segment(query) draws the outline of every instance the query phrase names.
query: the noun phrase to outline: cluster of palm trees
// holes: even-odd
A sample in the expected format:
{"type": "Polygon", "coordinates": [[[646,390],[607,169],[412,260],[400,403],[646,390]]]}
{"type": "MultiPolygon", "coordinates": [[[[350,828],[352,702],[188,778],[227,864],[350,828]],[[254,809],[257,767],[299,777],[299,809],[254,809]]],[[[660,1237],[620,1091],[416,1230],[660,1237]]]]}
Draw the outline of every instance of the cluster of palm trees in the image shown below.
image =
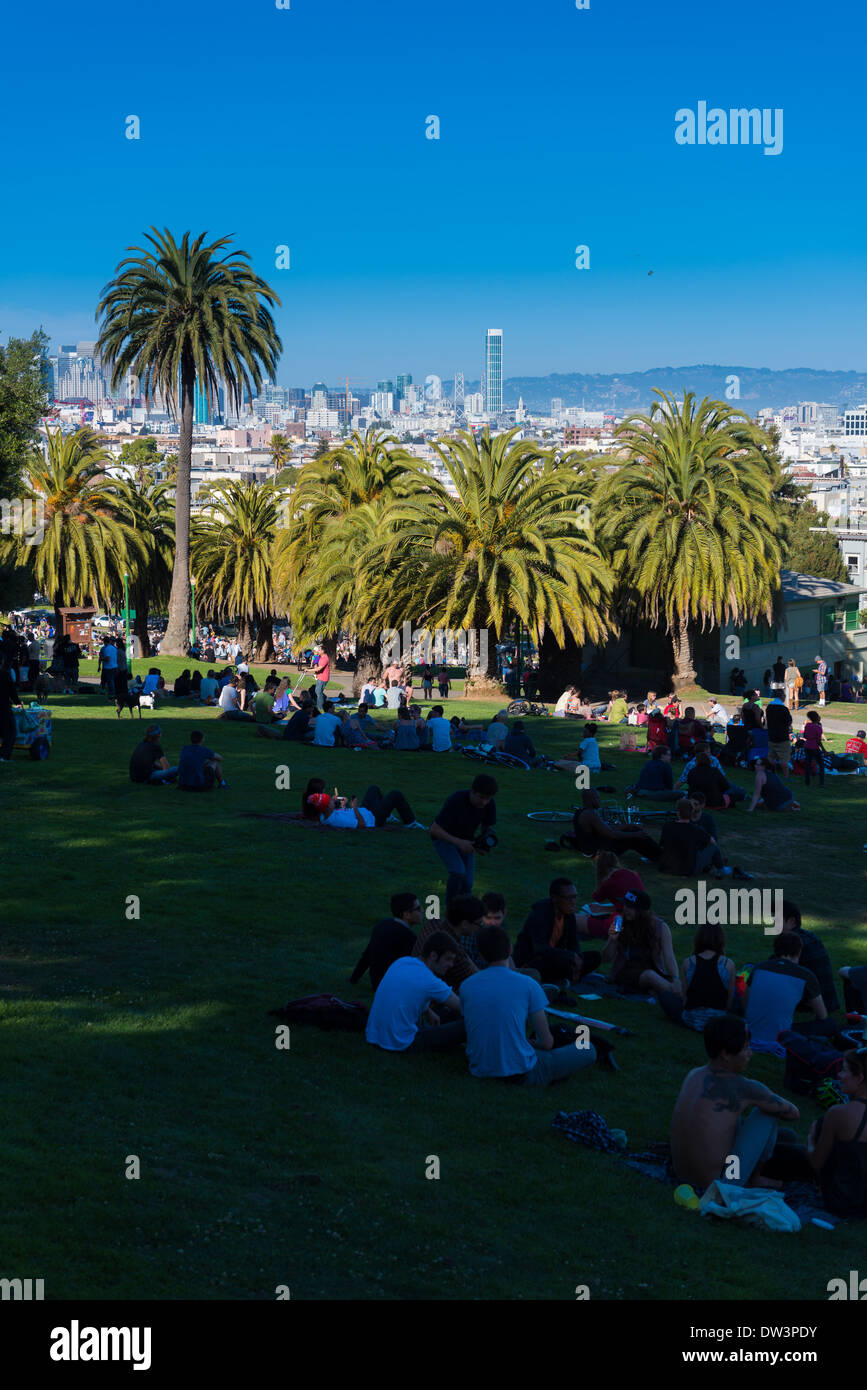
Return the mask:
{"type": "MultiPolygon", "coordinates": [[[[127,573],[140,651],[146,655],[148,613],[168,609],[162,652],[181,655],[188,649],[191,577],[200,616],[239,623],[239,641],[260,660],[270,659],[274,617],[288,614],[299,643],[351,630],[359,642],[359,679],[377,667],[383,629],[486,629],[500,639],[520,621],[539,644],[544,667],[574,658],[585,643],[599,644],[631,618],[641,616],[671,632],[676,681],[694,681],[693,640],[701,626],[773,619],[786,529],[785,509],[777,505],[784,488],[773,439],[724,402],[659,395],[648,415],[635,415],[619,427],[615,456],[602,459],[503,434],[459,432],[434,443],[438,471],[376,427],[356,434],[287,473],[292,445],[278,436],[272,447],[279,480],[262,484],[223,481],[203,489],[191,518],[190,473],[195,385],[213,402],[220,377],[237,409],[274,370],[281,346],[270,311],[278,296],[249,269],[247,254],[227,252],[228,240],[182,239],[152,229],[149,249],[133,248],[102,296],[99,349],[116,382],[132,370],[145,397],[174,401],[179,420],[178,471],[170,484],[139,470],[119,479],[106,476],[107,455],[93,431],[49,432],[46,450],[28,461],[22,494],[41,499],[46,519],[44,540],[30,548],[14,537],[1,541],[0,553],[30,567],[36,587],[59,607],[88,601],[117,605],[127,573]]],[[[482,683],[489,674],[477,664],[470,676],[482,683]]]]}

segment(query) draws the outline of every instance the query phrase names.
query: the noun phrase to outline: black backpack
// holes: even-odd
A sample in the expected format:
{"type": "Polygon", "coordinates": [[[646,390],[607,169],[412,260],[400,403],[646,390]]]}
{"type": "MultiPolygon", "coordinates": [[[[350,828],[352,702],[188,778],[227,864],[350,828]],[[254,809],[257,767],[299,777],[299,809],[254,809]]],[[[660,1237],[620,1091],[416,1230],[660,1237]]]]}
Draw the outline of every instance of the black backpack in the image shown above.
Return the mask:
{"type": "Polygon", "coordinates": [[[283,1008],[269,1011],[271,1015],[285,1022],[310,1023],[329,1031],[337,1030],[361,1032],[365,1030],[369,1011],[365,1006],[355,1003],[347,1003],[337,997],[325,994],[307,996],[288,1002],[283,1008]]]}
{"type": "Polygon", "coordinates": [[[786,1050],[784,1085],[797,1094],[811,1094],[823,1080],[838,1078],[844,1054],[834,1048],[830,1047],[825,1039],[808,1037],[791,1030],[785,1030],[778,1035],[778,1041],[786,1050]]]}

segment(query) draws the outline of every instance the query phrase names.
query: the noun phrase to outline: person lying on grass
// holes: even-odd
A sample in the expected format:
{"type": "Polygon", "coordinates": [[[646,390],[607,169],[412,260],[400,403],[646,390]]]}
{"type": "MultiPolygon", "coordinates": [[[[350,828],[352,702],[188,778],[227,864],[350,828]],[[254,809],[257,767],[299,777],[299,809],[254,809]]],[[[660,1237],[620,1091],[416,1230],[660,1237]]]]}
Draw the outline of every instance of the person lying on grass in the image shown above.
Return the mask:
{"type": "Polygon", "coordinates": [[[387,969],[376,991],[365,1030],[367,1042],[389,1052],[440,1051],[459,1046],[467,1038],[463,1020],[443,1024],[430,1005],[435,1001],[459,1016],[462,1012],[461,1002],[445,979],[455,961],[454,942],[445,932],[434,932],[423,942],[420,958],[411,955],[399,958],[387,969]]]}
{"type": "Polygon", "coordinates": [[[671,1129],[671,1156],[677,1180],[703,1189],[716,1180],[737,1182],[744,1186],[780,1188],[781,1182],[762,1176],[762,1169],[772,1155],[778,1141],[795,1142],[793,1131],[779,1131],[778,1121],[797,1122],[799,1110],[761,1083],[744,1077],[751,1058],[750,1033],[745,1021],[728,1014],[710,1019],[702,1032],[709,1063],[688,1072],[673,1110],[671,1129]]]}
{"type": "Polygon", "coordinates": [[[407,800],[401,791],[393,790],[384,796],[378,786],[370,785],[359,804],[357,796],[350,797],[335,795],[322,822],[326,827],[339,829],[380,828],[386,824],[393,812],[397,813],[403,825],[408,828],[427,829],[416,818],[407,800]]]}

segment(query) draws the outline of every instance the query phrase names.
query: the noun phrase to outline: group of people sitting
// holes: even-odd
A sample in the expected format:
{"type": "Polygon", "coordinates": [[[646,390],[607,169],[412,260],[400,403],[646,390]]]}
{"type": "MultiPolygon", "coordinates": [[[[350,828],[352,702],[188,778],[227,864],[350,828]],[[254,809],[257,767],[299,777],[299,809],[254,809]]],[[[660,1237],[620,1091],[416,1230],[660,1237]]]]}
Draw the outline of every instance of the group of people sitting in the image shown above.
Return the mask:
{"type": "Polygon", "coordinates": [[[161,742],[162,731],[157,723],[148,726],[141,741],[132,752],[129,764],[129,778],[135,784],[156,785],[176,783],[181,790],[203,792],[215,787],[226,788],[228,784],[224,776],[222,755],[205,745],[203,732],[196,730],[191,731],[188,744],[182,749],[177,764],[171,764],[164,751],[161,742]]]}

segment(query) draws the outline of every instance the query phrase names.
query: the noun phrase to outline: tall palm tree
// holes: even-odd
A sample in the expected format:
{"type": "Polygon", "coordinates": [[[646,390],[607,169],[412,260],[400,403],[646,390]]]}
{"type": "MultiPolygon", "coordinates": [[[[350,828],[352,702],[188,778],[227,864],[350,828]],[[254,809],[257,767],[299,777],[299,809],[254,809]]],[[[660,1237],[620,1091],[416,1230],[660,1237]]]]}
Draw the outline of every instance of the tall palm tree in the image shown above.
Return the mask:
{"type": "Polygon", "coordinates": [[[601,641],[611,629],[608,613],[613,583],[610,567],[593,539],[588,501],[593,485],[589,472],[527,440],[516,441],[517,429],[492,437],[487,429],[477,438],[465,431],[434,445],[457,493],[431,487],[424,495],[394,501],[385,520],[391,537],[383,544],[378,583],[370,592],[380,603],[384,626],[397,627],[408,615],[426,629],[471,630],[486,632],[487,661],[479,644],[468,643],[470,683],[489,684],[495,665],[495,642],[519,619],[540,644],[545,634],[561,649],[569,639],[578,644],[601,641]],[[396,569],[393,558],[402,548],[405,558],[396,569]]]}
{"type": "Polygon", "coordinates": [[[110,458],[93,431],[85,428],[64,437],[59,428],[47,434],[46,453],[35,449],[25,464],[21,484],[23,497],[42,507],[44,518],[43,537],[32,544],[19,535],[0,541],[0,558],[11,559],[30,570],[36,588],[48,596],[55,608],[55,631],[62,631],[61,607],[90,603],[97,607],[121,589],[124,570],[144,554],[144,544],[134,528],[119,516],[103,470],[110,458]]]}
{"type": "Polygon", "coordinates": [[[272,619],[277,608],[272,581],[273,547],[280,521],[280,495],[272,483],[234,482],[213,483],[198,495],[204,503],[204,512],[194,519],[192,530],[192,564],[197,586],[197,598],[205,611],[220,619],[237,619],[239,626],[239,642],[246,657],[252,655],[255,638],[257,662],[273,658],[272,619]]]}
{"type": "Polygon", "coordinates": [[[176,545],[167,630],[160,648],[164,654],[185,655],[189,645],[190,591],[190,478],[195,388],[197,384],[214,411],[221,379],[225,386],[230,409],[239,410],[242,400],[254,396],[265,374],[273,375],[281,347],[269,306],[281,303],[275,292],[249,268],[247,252],[224,252],[231,242],[227,236],[205,244],[206,232],[194,239],[186,231],[179,245],[167,229],[161,233],[153,226],[145,238],[152,248],[128,247],[130,254],[117,268],[116,278],[103,289],[96,317],[102,317],[97,349],[105,362],[111,365],[113,388],[130,371],[138,377],[142,395],[149,404],[159,394],[180,421],[176,499],[176,545]]]}
{"type": "Polygon", "coordinates": [[[151,606],[163,611],[169,600],[174,552],[174,513],[173,488],[167,481],[157,482],[147,476],[141,480],[137,469],[133,475],[108,481],[106,490],[116,510],[117,516],[133,527],[144,544],[144,554],[133,559],[130,570],[129,604],[135,611],[132,627],[136,656],[147,657],[151,655],[148,627],[151,606]]]}
{"type": "Polygon", "coordinates": [[[611,550],[616,573],[627,592],[654,626],[663,621],[672,637],[676,687],[695,683],[694,641],[697,628],[712,628],[728,621],[771,620],[777,600],[785,523],[773,494],[779,480],[771,440],[742,413],[721,402],[706,398],[697,406],[694,394],[686,393],[681,404],[660,390],[649,415],[634,414],[617,429],[617,439],[627,459],[602,479],[596,503],[600,538],[611,550]]]}
{"type": "MultiPolygon", "coordinates": [[[[412,456],[394,437],[372,426],[363,434],[355,430],[346,442],[304,464],[288,505],[285,530],[281,531],[275,554],[275,588],[297,622],[306,629],[307,604],[289,597],[299,589],[312,592],[305,582],[306,571],[315,564],[327,530],[357,509],[373,503],[421,496],[438,487],[430,476],[426,465],[412,456]]],[[[338,630],[349,622],[348,618],[337,619],[333,627],[324,627],[310,635],[321,637],[333,654],[338,630]]],[[[372,662],[373,652],[366,655],[372,662]]]]}

